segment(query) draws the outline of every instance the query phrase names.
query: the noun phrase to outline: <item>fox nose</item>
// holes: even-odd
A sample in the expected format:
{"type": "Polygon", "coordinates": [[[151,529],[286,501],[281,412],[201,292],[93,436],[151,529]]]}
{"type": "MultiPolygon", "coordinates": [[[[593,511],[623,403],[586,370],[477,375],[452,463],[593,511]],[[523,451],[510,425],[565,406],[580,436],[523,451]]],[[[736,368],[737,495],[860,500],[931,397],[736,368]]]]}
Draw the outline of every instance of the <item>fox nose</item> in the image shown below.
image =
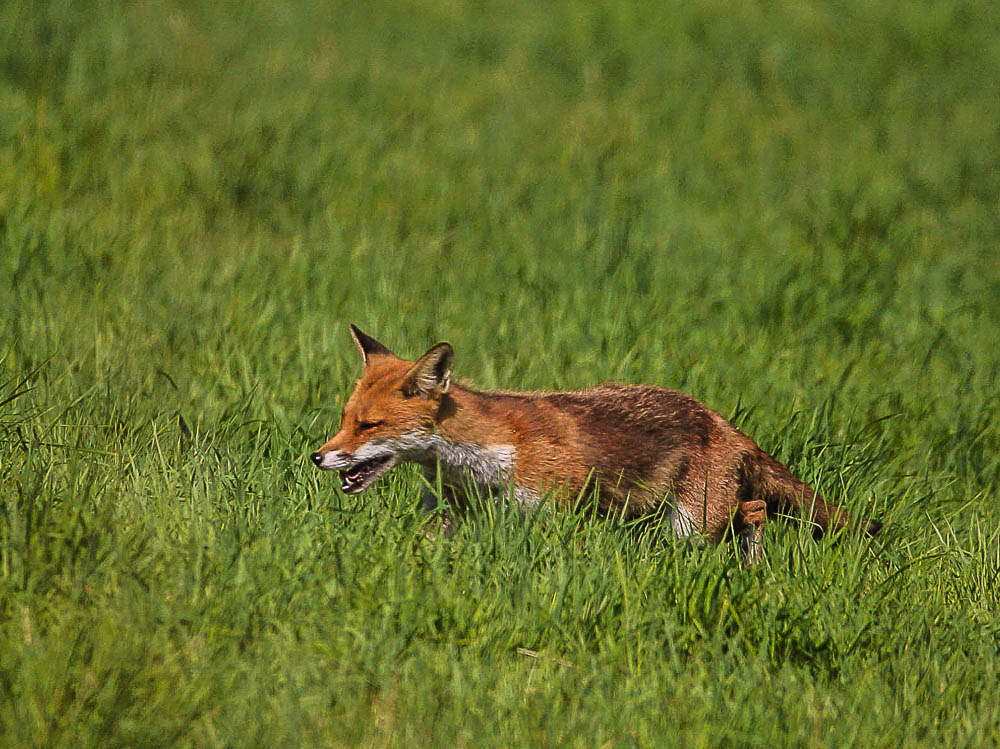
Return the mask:
{"type": "Polygon", "coordinates": [[[313,452],[310,456],[310,460],[317,466],[318,466],[322,463],[324,456],[321,452],[313,452]]]}

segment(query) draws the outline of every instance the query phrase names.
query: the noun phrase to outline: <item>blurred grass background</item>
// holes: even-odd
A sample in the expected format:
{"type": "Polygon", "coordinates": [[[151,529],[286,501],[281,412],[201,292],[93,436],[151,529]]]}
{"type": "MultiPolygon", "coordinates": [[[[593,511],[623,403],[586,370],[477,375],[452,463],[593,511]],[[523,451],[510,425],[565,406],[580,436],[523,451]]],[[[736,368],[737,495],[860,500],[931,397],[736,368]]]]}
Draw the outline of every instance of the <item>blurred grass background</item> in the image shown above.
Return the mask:
{"type": "Polygon", "coordinates": [[[0,4],[0,730],[7,745],[455,744],[688,745],[986,744],[998,736],[1000,400],[1000,21],[989,2],[556,3],[11,2],[0,4]],[[748,574],[728,549],[697,551],[584,514],[522,514],[486,507],[448,543],[424,541],[414,474],[404,469],[361,498],[345,498],[303,458],[330,433],[359,365],[345,328],[352,321],[409,357],[446,338],[456,347],[456,373],[488,388],[576,388],[611,379],[683,388],[729,417],[830,498],[889,522],[877,542],[813,543],[794,523],[768,527],[767,565],[748,574]]]}

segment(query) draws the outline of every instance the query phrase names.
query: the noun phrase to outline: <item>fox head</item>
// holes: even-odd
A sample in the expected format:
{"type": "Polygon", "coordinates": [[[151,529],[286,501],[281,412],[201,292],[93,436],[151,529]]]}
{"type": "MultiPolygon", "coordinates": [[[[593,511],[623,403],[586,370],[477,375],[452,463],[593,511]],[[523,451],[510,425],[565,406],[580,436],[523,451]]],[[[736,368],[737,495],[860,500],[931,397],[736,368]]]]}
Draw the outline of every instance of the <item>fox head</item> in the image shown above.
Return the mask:
{"type": "Polygon", "coordinates": [[[437,343],[415,362],[398,358],[382,344],[351,325],[350,332],[362,356],[365,370],[344,407],[339,431],[309,457],[322,470],[340,471],[342,492],[355,495],[365,490],[384,474],[403,461],[426,459],[430,453],[443,400],[451,385],[452,347],[447,343],[437,343]]]}

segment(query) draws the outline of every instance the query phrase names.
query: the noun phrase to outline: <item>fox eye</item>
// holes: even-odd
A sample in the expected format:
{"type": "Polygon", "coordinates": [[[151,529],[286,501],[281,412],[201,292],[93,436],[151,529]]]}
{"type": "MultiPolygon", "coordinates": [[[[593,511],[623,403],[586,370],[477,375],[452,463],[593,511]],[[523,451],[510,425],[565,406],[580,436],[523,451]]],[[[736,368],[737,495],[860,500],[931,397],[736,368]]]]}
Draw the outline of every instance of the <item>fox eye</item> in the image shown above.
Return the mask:
{"type": "Polygon", "coordinates": [[[383,424],[383,421],[361,421],[358,423],[357,430],[360,432],[366,431],[383,424]]]}

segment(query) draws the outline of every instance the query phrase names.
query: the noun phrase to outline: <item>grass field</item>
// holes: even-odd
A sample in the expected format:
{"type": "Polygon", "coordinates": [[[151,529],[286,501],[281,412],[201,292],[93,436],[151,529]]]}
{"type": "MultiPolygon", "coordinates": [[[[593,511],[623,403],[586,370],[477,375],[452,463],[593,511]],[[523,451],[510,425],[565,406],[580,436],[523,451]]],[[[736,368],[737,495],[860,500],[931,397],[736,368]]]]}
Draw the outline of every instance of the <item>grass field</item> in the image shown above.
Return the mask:
{"type": "Polygon", "coordinates": [[[574,746],[995,746],[1000,731],[1000,16],[992,2],[720,2],[390,3],[34,2],[0,2],[0,743],[9,746],[569,745],[574,746]],[[442,339],[455,345],[457,375],[484,387],[564,389],[615,379],[685,389],[731,419],[832,500],[887,523],[879,538],[816,542],[795,521],[769,524],[763,566],[747,572],[730,547],[699,549],[589,513],[484,506],[447,541],[426,539],[416,471],[400,469],[362,497],[346,497],[305,459],[336,427],[341,404],[361,368],[346,327],[352,321],[409,357],[442,339]]]}

